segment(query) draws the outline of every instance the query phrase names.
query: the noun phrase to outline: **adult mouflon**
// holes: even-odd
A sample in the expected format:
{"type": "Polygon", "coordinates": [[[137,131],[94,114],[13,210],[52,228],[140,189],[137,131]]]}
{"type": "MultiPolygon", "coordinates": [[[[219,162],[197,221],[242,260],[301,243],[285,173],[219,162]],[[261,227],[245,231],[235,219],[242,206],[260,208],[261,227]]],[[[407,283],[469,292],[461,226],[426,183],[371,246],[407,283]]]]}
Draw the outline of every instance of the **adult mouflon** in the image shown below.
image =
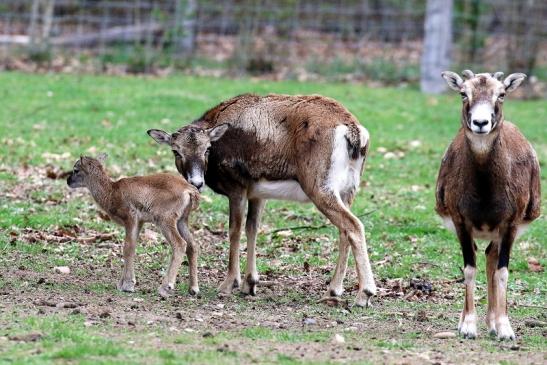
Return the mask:
{"type": "Polygon", "coordinates": [[[136,244],[140,230],[145,222],[152,222],[158,227],[172,247],[172,255],[170,263],[158,292],[163,297],[170,296],[174,289],[176,277],[186,251],[189,263],[189,292],[194,295],[199,292],[197,273],[197,263],[198,247],[194,242],[188,227],[188,219],[191,211],[197,208],[199,199],[199,193],[196,188],[187,182],[180,176],[168,174],[157,174],[124,178],[112,182],[101,163],[107,156],[103,154],[96,158],[83,156],[75,164],[72,172],[66,182],[71,188],[86,187],[96,202],[110,217],[114,221],[124,227],[126,232],[123,250],[124,265],[122,274],[117,288],[122,291],[133,292],[136,283],[134,269],[136,244]]]}
{"type": "Polygon", "coordinates": [[[158,142],[169,145],[174,154],[177,170],[199,189],[205,183],[215,191],[229,198],[229,229],[230,249],[228,273],[219,290],[227,294],[240,285],[239,252],[240,231],[246,201],[248,205],[246,225],[247,245],[247,268],[241,292],[254,295],[259,278],[256,267],[255,242],[261,215],[266,199],[281,199],[313,203],[340,231],[338,262],[327,295],[338,296],[342,294],[350,246],[355,258],[359,285],[356,304],[366,305],[370,296],[377,292],[367,252],[363,223],[349,210],[359,186],[369,144],[369,133],[351,113],[335,100],[318,95],[306,96],[272,95],[263,96],[244,94],[225,101],[205,113],[202,117],[172,134],[159,130],[149,130],[148,134],[158,142]]]}
{"type": "Polygon", "coordinates": [[[443,157],[437,181],[436,196],[436,210],[447,226],[455,231],[460,242],[464,260],[465,292],[465,302],[458,326],[459,331],[464,337],[475,338],[477,334],[474,295],[476,269],[475,238],[490,240],[486,250],[486,264],[488,291],[488,306],[486,321],[490,333],[501,339],[514,339],[515,335],[508,318],[506,297],[509,259],[513,243],[526,226],[540,215],[540,168],[534,149],[514,125],[504,119],[503,106],[506,95],[517,88],[526,76],[521,73],[512,74],[504,79],[501,71],[492,75],[487,73],[474,74],[467,69],[463,74],[465,80],[453,72],[443,72],[442,76],[453,90],[460,92],[462,99],[461,128],[443,157]]]}

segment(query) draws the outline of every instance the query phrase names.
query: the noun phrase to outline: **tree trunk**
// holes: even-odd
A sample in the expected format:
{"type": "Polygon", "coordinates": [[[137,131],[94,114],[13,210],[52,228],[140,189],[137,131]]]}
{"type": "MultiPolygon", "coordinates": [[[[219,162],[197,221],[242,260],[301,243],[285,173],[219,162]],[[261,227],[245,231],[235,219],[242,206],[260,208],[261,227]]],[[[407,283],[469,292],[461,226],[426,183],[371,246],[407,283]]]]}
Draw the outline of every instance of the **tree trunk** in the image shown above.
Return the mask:
{"type": "Polygon", "coordinates": [[[191,54],[195,49],[196,35],[197,0],[177,0],[175,10],[175,28],[177,29],[176,46],[176,52],[178,55],[187,56],[191,54]]]}
{"type": "Polygon", "coordinates": [[[445,83],[441,77],[441,72],[448,69],[450,65],[450,58],[452,46],[452,24],[453,4],[453,0],[428,0],[427,3],[424,30],[424,43],[421,61],[421,77],[420,84],[422,92],[436,94],[443,92],[446,88],[445,83]]]}

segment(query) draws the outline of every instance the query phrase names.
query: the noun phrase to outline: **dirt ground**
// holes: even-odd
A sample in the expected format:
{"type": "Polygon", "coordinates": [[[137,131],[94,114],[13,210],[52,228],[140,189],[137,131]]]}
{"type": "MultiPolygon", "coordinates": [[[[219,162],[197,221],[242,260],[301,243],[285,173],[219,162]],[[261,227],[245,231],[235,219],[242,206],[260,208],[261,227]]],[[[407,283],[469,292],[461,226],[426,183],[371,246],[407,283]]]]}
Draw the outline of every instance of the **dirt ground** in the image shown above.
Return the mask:
{"type": "MultiPolygon", "coordinates": [[[[81,264],[70,274],[56,273],[52,270],[37,272],[27,266],[29,262],[45,260],[45,254],[12,253],[11,266],[2,268],[2,277],[7,284],[0,290],[0,308],[3,313],[12,313],[14,318],[24,318],[29,315],[46,316],[56,315],[61,316],[83,315],[86,319],[85,324],[104,336],[115,339],[128,332],[135,347],[144,346],[187,351],[212,347],[219,351],[233,351],[244,355],[252,362],[260,362],[282,354],[305,361],[365,362],[378,363],[413,364],[512,363],[545,364],[546,353],[532,352],[523,343],[499,343],[494,340],[464,340],[457,337],[442,339],[433,337],[440,332],[454,330],[458,313],[448,304],[459,300],[461,288],[457,283],[384,281],[380,285],[380,295],[375,299],[373,308],[363,309],[351,307],[352,293],[345,293],[343,302],[316,304],[326,286],[324,273],[314,269],[302,275],[265,274],[261,278],[265,284],[260,287],[257,297],[243,297],[236,293],[232,297],[220,298],[216,295],[216,287],[223,277],[222,262],[215,266],[205,265],[200,270],[202,293],[196,299],[179,290],[175,296],[166,300],[160,300],[155,291],[160,281],[160,272],[143,273],[137,265],[138,291],[132,294],[117,293],[114,289],[120,268],[117,261],[120,242],[108,244],[81,244],[81,264]],[[243,329],[257,327],[277,331],[313,334],[326,332],[328,336],[339,334],[345,338],[344,343],[338,343],[334,340],[295,342],[256,338],[252,340],[236,335],[243,329]],[[165,340],[180,333],[191,334],[198,338],[220,338],[212,344],[198,341],[188,345],[181,345],[165,340]],[[94,255],[111,255],[102,265],[98,265],[90,258],[94,255]],[[484,341],[491,341],[486,350],[484,341]]],[[[545,339],[546,331],[540,328],[528,328],[522,320],[512,320],[518,336],[527,331],[542,331],[545,339]]],[[[203,229],[199,238],[202,242],[212,242],[218,237],[203,229]]],[[[9,337],[13,323],[3,322],[1,336],[9,337]]],[[[203,250],[214,250],[215,245],[205,243],[203,250]]],[[[183,267],[181,281],[186,279],[186,267],[183,267]]],[[[480,334],[487,337],[485,329],[480,334]]],[[[205,252],[211,256],[217,252],[205,252]]]]}

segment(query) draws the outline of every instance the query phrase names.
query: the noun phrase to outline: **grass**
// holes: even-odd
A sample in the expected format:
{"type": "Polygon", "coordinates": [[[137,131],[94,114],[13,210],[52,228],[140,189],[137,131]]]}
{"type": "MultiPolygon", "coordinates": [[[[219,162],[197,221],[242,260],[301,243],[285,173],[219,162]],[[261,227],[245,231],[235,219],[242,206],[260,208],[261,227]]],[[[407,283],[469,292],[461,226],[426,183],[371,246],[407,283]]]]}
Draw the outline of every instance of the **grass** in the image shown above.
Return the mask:
{"type": "MultiPolygon", "coordinates": [[[[426,96],[411,88],[370,89],[359,85],[213,79],[177,76],[169,78],[4,74],[0,75],[0,128],[0,188],[8,193],[30,178],[38,188],[23,199],[13,200],[0,194],[0,271],[10,279],[0,277],[0,289],[9,292],[10,304],[25,296],[41,274],[48,280],[42,294],[65,298],[85,293],[101,302],[113,298],[112,306],[133,305],[132,297],[144,298],[146,312],[159,313],[187,310],[202,315],[202,307],[217,302],[215,287],[223,274],[204,280],[200,301],[163,304],[154,299],[153,286],[166,263],[167,247],[159,245],[139,245],[137,276],[151,280],[147,290],[130,295],[116,293],[111,278],[119,271],[118,257],[109,250],[71,240],[60,244],[43,239],[32,243],[19,238],[26,228],[46,231],[77,224],[87,231],[116,232],[115,244],[122,240],[121,229],[97,217],[96,210],[88,195],[65,198],[68,190],[64,181],[38,177],[18,178],[11,171],[29,166],[42,168],[48,164],[67,171],[80,154],[109,153],[107,168],[115,176],[175,170],[170,151],[159,147],[145,133],[150,127],[172,131],[200,116],[204,111],[228,97],[245,92],[301,94],[321,93],[339,100],[369,129],[373,146],[363,179],[366,183],[357,198],[352,210],[363,217],[371,260],[377,280],[420,277],[435,282],[461,277],[462,258],[454,235],[443,229],[433,210],[435,180],[441,156],[458,129],[459,103],[457,95],[426,96]],[[71,266],[82,282],[49,280],[52,266],[71,266]],[[384,151],[394,152],[399,158],[385,159],[384,151]],[[34,273],[28,277],[17,274],[15,270],[34,273]],[[20,235],[13,240],[10,231],[20,235]]],[[[137,317],[137,331],[115,323],[126,320],[131,311],[87,326],[86,320],[97,317],[95,312],[74,315],[64,312],[37,313],[31,302],[5,306],[0,315],[0,363],[40,364],[45,363],[158,363],[238,363],[257,362],[287,364],[331,362],[355,347],[370,351],[370,357],[349,354],[345,360],[358,363],[396,361],[384,351],[400,354],[436,349],[440,344],[431,342],[430,329],[453,329],[462,300],[462,289],[457,287],[455,299],[438,302],[394,300],[381,300],[376,310],[347,312],[317,304],[306,289],[290,286],[270,297],[261,290],[253,302],[237,296],[226,301],[238,322],[224,330],[208,323],[201,332],[183,332],[195,324],[183,321],[172,332],[168,323],[148,325],[137,317]],[[342,330],[347,344],[334,359],[321,353],[332,350],[331,337],[342,330]],[[6,336],[38,330],[45,335],[36,342],[10,342],[6,336]],[[285,328],[274,327],[279,308],[294,310],[283,314],[298,324],[285,328]],[[323,319],[316,328],[308,329],[299,325],[304,315],[323,319]],[[426,311],[431,317],[425,325],[411,318],[418,311],[426,311]],[[366,334],[342,329],[362,322],[366,334]]],[[[283,227],[322,226],[326,220],[309,205],[269,201],[259,240],[258,269],[263,276],[307,278],[302,267],[306,261],[323,291],[335,265],[337,231],[332,227],[310,230],[293,230],[291,237],[268,233],[283,227]]],[[[519,346],[534,353],[547,351],[542,330],[523,326],[524,319],[544,319],[546,276],[529,270],[527,260],[534,256],[545,267],[547,226],[543,215],[515,245],[510,270],[509,294],[512,305],[511,316],[518,328],[519,346]]],[[[547,160],[546,101],[516,101],[508,99],[504,114],[518,125],[537,151],[541,161],[547,160]]],[[[207,191],[192,225],[197,229],[205,224],[215,230],[227,230],[227,199],[207,191]]],[[[228,244],[223,235],[200,256],[200,268],[225,270],[228,244]]],[[[449,352],[481,351],[487,354],[499,352],[502,346],[484,336],[474,343],[454,341],[449,352]]],[[[485,277],[482,269],[477,277],[479,314],[485,313],[485,277]]],[[[351,273],[346,283],[349,292],[356,278],[351,273]]],[[[547,176],[543,165],[542,182],[545,187],[547,176]]],[[[479,254],[479,267],[484,268],[484,258],[479,254]]],[[[181,281],[179,287],[183,293],[187,284],[181,281]]],[[[543,211],[547,203],[543,192],[543,211]]],[[[513,359],[496,358],[499,362],[513,359]]]]}

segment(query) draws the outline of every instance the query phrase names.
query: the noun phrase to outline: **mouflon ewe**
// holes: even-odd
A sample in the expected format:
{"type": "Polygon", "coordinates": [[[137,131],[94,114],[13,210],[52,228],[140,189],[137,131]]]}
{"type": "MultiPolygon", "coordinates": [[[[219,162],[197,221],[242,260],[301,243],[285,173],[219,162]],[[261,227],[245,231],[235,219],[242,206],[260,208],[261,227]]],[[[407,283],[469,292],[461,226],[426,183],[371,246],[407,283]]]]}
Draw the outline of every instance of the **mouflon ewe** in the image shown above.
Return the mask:
{"type": "Polygon", "coordinates": [[[343,282],[346,272],[350,247],[355,258],[358,281],[357,305],[364,306],[377,291],[368,256],[363,223],[349,210],[359,186],[369,144],[369,133],[350,112],[335,100],[318,95],[306,96],[272,95],[263,96],[244,94],[225,101],[211,109],[195,121],[172,134],[159,130],[151,129],[147,133],[159,143],[167,144],[173,150],[177,170],[199,189],[206,184],[216,192],[229,198],[229,230],[230,248],[228,274],[219,289],[221,293],[230,294],[233,287],[240,287],[239,250],[241,226],[246,201],[248,205],[246,225],[247,247],[247,260],[246,273],[241,292],[255,296],[259,278],[256,266],[255,242],[265,199],[280,199],[313,203],[339,230],[339,258],[327,295],[340,296],[343,291],[343,282]]]}
{"type": "Polygon", "coordinates": [[[458,328],[463,337],[475,338],[477,334],[474,295],[476,269],[475,238],[490,240],[486,251],[486,272],[488,288],[488,306],[486,321],[490,333],[501,339],[514,339],[515,335],[508,319],[506,296],[510,253],[514,241],[527,225],[540,215],[540,168],[534,149],[514,125],[504,119],[503,106],[505,95],[516,89],[526,76],[521,73],[512,74],[504,79],[501,71],[492,75],[487,73],[474,74],[467,70],[462,73],[465,80],[453,72],[443,72],[442,76],[451,88],[459,92],[462,98],[461,128],[443,157],[438,177],[436,191],[436,210],[443,219],[447,227],[455,231],[461,245],[464,262],[465,301],[458,328]]]}

